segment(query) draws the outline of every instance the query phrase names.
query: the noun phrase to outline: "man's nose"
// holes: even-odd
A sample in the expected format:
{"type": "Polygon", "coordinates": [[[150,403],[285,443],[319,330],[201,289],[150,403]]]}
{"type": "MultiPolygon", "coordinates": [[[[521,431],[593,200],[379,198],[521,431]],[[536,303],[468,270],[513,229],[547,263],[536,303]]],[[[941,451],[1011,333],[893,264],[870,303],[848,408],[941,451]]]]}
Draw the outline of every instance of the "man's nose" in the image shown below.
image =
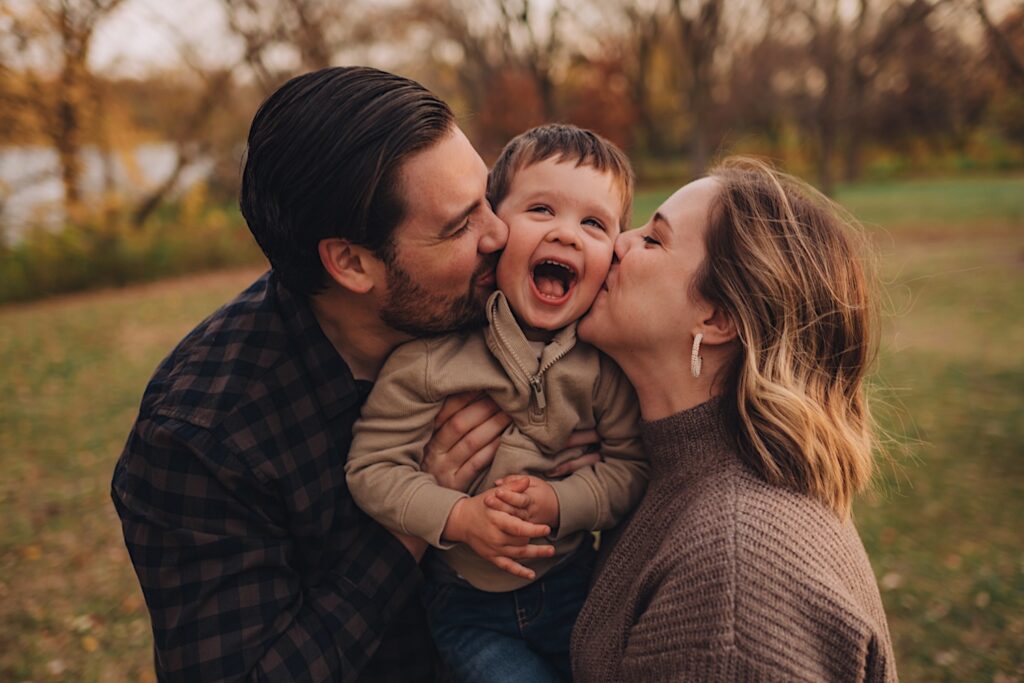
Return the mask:
{"type": "Polygon", "coordinates": [[[485,219],[486,223],[478,244],[478,252],[487,254],[499,251],[505,247],[508,237],[508,227],[505,222],[498,217],[491,208],[487,208],[485,219]]]}

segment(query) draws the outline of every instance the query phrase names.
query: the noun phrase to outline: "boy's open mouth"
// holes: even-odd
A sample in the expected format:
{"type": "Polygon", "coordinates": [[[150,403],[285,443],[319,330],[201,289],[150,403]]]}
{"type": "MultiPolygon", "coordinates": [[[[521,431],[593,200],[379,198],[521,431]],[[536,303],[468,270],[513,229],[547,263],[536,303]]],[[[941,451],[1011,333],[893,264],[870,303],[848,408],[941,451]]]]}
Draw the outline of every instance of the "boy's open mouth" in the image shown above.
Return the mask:
{"type": "Polygon", "coordinates": [[[571,265],[549,259],[544,259],[533,266],[533,280],[537,290],[543,298],[548,299],[554,302],[564,298],[570,291],[577,280],[577,272],[571,265]]]}

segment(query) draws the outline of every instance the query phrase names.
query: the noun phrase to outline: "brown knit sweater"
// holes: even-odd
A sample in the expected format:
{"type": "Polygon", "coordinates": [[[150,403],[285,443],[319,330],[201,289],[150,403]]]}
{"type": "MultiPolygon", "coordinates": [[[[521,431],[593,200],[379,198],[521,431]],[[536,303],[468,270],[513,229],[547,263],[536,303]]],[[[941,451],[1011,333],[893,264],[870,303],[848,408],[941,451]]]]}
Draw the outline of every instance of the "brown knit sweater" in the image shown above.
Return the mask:
{"type": "Polygon", "coordinates": [[[595,582],[572,635],[573,679],[587,683],[606,681],[896,681],[897,675],[886,620],[870,564],[854,526],[811,498],[766,483],[740,462],[723,421],[721,399],[717,399],[658,421],[644,423],[642,429],[651,465],[651,481],[640,507],[605,548],[595,582]]]}

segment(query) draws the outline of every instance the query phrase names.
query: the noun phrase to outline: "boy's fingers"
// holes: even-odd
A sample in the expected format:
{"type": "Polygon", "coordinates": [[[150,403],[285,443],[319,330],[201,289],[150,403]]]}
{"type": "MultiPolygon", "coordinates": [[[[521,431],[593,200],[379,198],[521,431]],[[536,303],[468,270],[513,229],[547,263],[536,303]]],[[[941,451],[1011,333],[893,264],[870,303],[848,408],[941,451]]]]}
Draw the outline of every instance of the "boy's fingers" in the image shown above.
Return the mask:
{"type": "Polygon", "coordinates": [[[516,576],[532,581],[535,577],[535,572],[507,557],[497,556],[491,560],[496,566],[505,571],[516,576]]]}
{"type": "Polygon", "coordinates": [[[543,537],[550,534],[550,527],[546,525],[534,524],[509,515],[499,515],[494,521],[496,526],[503,532],[510,535],[525,538],[532,538],[543,537]]]}
{"type": "Polygon", "coordinates": [[[504,502],[494,495],[491,495],[484,498],[484,504],[489,508],[507,514],[512,515],[525,520],[528,516],[528,512],[526,509],[515,507],[504,502]]]}
{"type": "Polygon", "coordinates": [[[503,502],[511,506],[524,509],[529,507],[533,500],[526,494],[517,492],[503,487],[495,489],[495,495],[503,502]]]}
{"type": "Polygon", "coordinates": [[[501,549],[501,552],[510,557],[514,557],[520,559],[525,559],[544,558],[553,556],[555,552],[554,546],[543,544],[527,544],[520,546],[511,546],[501,549]]]}
{"type": "Polygon", "coordinates": [[[530,480],[528,476],[524,475],[508,475],[495,481],[495,486],[502,487],[520,493],[526,492],[530,485],[530,480]]]}

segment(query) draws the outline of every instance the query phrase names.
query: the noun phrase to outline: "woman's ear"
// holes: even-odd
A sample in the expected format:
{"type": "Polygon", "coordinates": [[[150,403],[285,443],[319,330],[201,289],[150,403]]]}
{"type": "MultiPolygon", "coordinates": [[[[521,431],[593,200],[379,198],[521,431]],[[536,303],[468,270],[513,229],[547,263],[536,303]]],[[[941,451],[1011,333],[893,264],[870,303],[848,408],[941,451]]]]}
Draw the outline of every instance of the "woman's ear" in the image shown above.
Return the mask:
{"type": "Polygon", "coordinates": [[[737,329],[732,317],[725,312],[721,307],[715,306],[711,310],[709,315],[703,320],[702,324],[703,342],[709,344],[723,344],[733,341],[737,336],[737,329]]]}
{"type": "Polygon", "coordinates": [[[366,294],[381,282],[385,269],[381,260],[366,248],[352,243],[342,238],[325,238],[318,243],[318,251],[322,265],[332,280],[345,289],[358,294],[366,294]]]}

